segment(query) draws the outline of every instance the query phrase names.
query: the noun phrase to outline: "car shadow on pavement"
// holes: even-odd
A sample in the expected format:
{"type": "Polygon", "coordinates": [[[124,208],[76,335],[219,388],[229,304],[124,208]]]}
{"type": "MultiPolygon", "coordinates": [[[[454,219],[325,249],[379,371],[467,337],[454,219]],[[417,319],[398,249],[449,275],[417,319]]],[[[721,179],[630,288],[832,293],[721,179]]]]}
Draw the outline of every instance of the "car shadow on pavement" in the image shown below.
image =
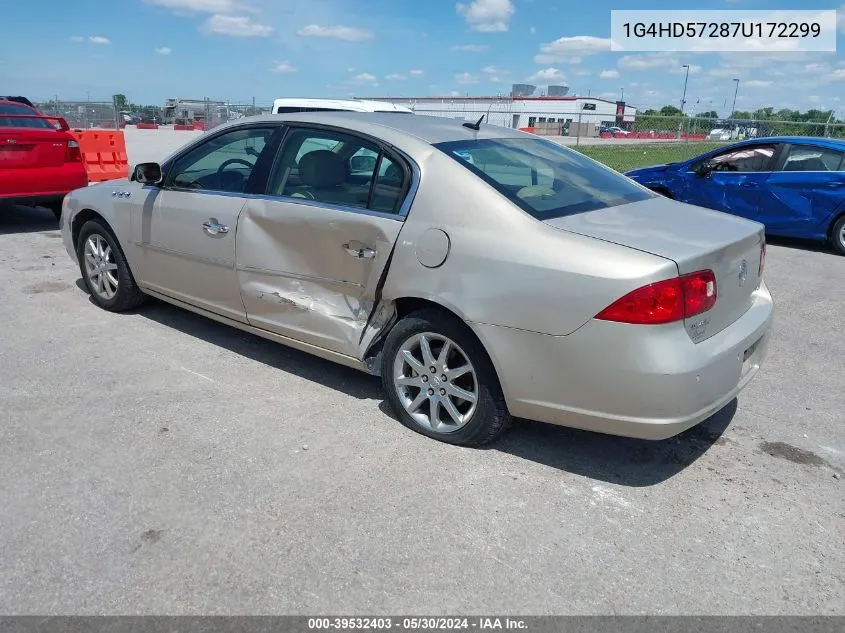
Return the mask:
{"type": "MultiPolygon", "coordinates": [[[[736,398],[721,410],[700,424],[673,438],[661,441],[650,441],[618,437],[526,420],[517,419],[504,437],[485,448],[499,451],[564,471],[607,482],[632,487],[651,486],[665,481],[693,463],[712,446],[726,443],[722,436],[735,414],[738,404],[736,398]]],[[[379,400],[378,410],[392,419],[398,419],[384,399],[379,378],[361,372],[237,329],[156,299],[152,299],[133,313],[255,361],[308,380],[359,399],[379,400]]],[[[77,287],[88,293],[81,278],[76,281],[77,287]]]]}
{"type": "Polygon", "coordinates": [[[775,236],[768,236],[767,234],[766,239],[768,245],[778,246],[792,249],[809,251],[814,252],[825,253],[834,256],[839,256],[828,243],[816,240],[775,236]]]}
{"type": "Polygon", "coordinates": [[[645,487],[661,483],[688,467],[713,446],[723,445],[728,441],[721,437],[736,413],[737,403],[736,398],[719,411],[698,425],[670,439],[658,441],[631,439],[525,420],[516,420],[510,432],[490,448],[582,476],[630,487],[645,487]]]}
{"type": "Polygon", "coordinates": [[[58,230],[58,223],[51,210],[41,207],[0,205],[0,235],[37,232],[53,231],[58,230]]]}
{"type": "MultiPolygon", "coordinates": [[[[382,399],[379,379],[359,371],[274,342],[155,299],[151,300],[135,311],[138,315],[248,358],[360,399],[382,399]]],[[[84,284],[80,278],[77,283],[87,294],[84,284]]]]}

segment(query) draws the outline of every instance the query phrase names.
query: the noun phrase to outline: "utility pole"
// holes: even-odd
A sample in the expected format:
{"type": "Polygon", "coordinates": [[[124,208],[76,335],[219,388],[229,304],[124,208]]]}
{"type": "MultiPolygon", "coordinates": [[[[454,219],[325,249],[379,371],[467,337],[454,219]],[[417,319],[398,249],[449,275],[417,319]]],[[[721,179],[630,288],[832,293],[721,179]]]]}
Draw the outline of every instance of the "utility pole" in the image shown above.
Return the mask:
{"type": "Polygon", "coordinates": [[[684,64],[681,68],[686,68],[686,72],[685,77],[683,93],[680,110],[683,115],[685,105],[685,95],[686,95],[688,79],[690,66],[689,64],[684,64]]]}
{"type": "Polygon", "coordinates": [[[733,79],[736,85],[735,89],[735,93],[733,101],[732,109],[730,117],[731,123],[731,137],[733,134],[735,107],[737,97],[739,81],[738,77],[733,79]]]}
{"type": "Polygon", "coordinates": [[[621,101],[624,102],[624,88],[621,88],[621,101]]]}

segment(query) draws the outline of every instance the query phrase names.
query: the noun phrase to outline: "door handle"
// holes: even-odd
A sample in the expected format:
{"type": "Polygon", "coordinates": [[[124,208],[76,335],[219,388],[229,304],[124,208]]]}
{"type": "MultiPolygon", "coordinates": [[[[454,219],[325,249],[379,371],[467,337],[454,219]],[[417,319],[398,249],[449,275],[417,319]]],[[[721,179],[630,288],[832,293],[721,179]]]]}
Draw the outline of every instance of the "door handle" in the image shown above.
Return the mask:
{"type": "Polygon", "coordinates": [[[210,235],[215,236],[228,233],[229,227],[218,222],[216,218],[208,218],[210,219],[202,224],[203,229],[206,233],[210,235]]]}
{"type": "Polygon", "coordinates": [[[844,186],[845,186],[845,183],[841,182],[832,182],[825,185],[829,188],[840,188],[844,186]]]}
{"type": "Polygon", "coordinates": [[[758,188],[759,184],[755,182],[743,182],[740,186],[743,188],[758,188]]]}
{"type": "Polygon", "coordinates": [[[351,256],[361,259],[370,259],[374,258],[376,254],[375,250],[366,246],[358,247],[352,246],[349,242],[343,245],[344,250],[351,256]]]}

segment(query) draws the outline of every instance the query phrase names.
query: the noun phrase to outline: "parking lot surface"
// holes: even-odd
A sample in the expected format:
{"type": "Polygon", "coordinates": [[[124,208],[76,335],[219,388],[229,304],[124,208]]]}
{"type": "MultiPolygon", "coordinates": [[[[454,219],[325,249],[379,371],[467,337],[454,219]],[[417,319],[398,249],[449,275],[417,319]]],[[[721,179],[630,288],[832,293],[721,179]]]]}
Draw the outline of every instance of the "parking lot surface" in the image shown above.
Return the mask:
{"type": "Polygon", "coordinates": [[[840,326],[845,309],[845,259],[807,245],[779,242],[770,246],[765,274],[777,305],[769,360],[738,400],[711,420],[672,440],[647,443],[523,421],[487,451],[452,447],[413,433],[394,420],[383,401],[378,380],[157,302],[120,316],[97,309],[82,288],[79,271],[66,255],[50,212],[18,208],[0,213],[0,599],[0,612],[8,614],[408,614],[810,614],[845,614],[845,497],[842,478],[845,467],[845,337],[840,326]]]}

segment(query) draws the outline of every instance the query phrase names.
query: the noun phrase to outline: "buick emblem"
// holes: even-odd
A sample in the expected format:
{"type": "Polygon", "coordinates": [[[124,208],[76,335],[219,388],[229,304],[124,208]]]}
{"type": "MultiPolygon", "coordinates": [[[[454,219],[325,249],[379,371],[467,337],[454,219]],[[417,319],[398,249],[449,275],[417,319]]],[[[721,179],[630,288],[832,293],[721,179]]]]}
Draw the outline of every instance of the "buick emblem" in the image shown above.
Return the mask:
{"type": "Polygon", "coordinates": [[[748,275],[748,269],[747,262],[744,258],[740,264],[738,277],[739,281],[739,285],[742,286],[746,280],[748,275]]]}

